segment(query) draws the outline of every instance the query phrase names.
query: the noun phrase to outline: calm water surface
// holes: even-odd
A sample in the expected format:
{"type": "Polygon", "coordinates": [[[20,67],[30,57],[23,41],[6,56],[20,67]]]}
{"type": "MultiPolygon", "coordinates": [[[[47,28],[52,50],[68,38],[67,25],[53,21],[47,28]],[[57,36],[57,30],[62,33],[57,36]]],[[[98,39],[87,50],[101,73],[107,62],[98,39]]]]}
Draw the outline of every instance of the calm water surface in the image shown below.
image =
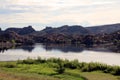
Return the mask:
{"type": "Polygon", "coordinates": [[[0,61],[10,61],[21,59],[25,59],[29,57],[32,58],[37,58],[39,56],[42,58],[50,58],[52,57],[65,59],[72,60],[77,59],[81,62],[96,62],[105,63],[111,65],[119,65],[120,67],[120,53],[115,53],[111,51],[108,49],[102,47],[90,48],[84,48],[79,46],[73,45],[55,45],[51,44],[47,45],[37,44],[33,46],[23,46],[11,49],[9,49],[3,52],[0,52],[0,61]]]}

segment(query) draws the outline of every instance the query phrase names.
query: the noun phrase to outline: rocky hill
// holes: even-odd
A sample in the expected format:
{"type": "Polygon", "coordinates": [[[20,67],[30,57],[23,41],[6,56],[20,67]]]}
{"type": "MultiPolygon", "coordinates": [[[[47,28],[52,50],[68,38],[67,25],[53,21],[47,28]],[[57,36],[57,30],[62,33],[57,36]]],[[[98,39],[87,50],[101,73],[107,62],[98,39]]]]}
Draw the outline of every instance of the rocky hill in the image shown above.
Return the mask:
{"type": "Polygon", "coordinates": [[[88,47],[91,46],[96,45],[105,44],[109,45],[107,47],[112,49],[112,50],[116,52],[120,52],[120,24],[111,24],[113,25],[108,25],[92,27],[84,27],[76,25],[72,26],[65,25],[57,28],[47,27],[44,29],[40,31],[36,31],[30,26],[22,28],[9,28],[4,31],[3,32],[0,28],[0,46],[7,45],[13,46],[14,44],[17,45],[23,45],[25,44],[30,45],[36,43],[47,43],[64,44],[77,44],[81,45],[81,44],[88,47]]]}
{"type": "Polygon", "coordinates": [[[86,35],[90,33],[90,31],[85,28],[81,26],[77,25],[71,26],[65,25],[57,28],[47,27],[40,32],[43,34],[47,33],[45,34],[49,33],[50,34],[60,34],[60,33],[68,35],[78,34],[81,35],[86,35]]]}
{"type": "Polygon", "coordinates": [[[24,35],[29,34],[35,32],[35,30],[31,27],[33,26],[27,26],[29,27],[19,28],[9,28],[4,31],[6,32],[13,31],[20,35],[24,35]]]}
{"type": "Polygon", "coordinates": [[[108,33],[112,33],[116,31],[120,30],[120,24],[108,24],[108,25],[94,26],[85,28],[88,29],[90,31],[94,34],[108,33]]]}
{"type": "MultiPolygon", "coordinates": [[[[71,26],[66,25],[59,27],[55,28],[51,27],[47,27],[44,29],[40,31],[34,31],[36,30],[31,27],[33,26],[30,26],[22,28],[9,28],[4,31],[6,32],[13,31],[20,35],[25,35],[29,34],[42,35],[53,34],[57,34],[72,35],[81,35],[96,34],[101,34],[105,33],[109,34],[114,32],[120,30],[120,24],[110,24],[108,25],[94,26],[88,27],[84,27],[79,25],[75,25],[71,26]]],[[[0,32],[3,32],[1,30],[0,28],[0,32]]]]}

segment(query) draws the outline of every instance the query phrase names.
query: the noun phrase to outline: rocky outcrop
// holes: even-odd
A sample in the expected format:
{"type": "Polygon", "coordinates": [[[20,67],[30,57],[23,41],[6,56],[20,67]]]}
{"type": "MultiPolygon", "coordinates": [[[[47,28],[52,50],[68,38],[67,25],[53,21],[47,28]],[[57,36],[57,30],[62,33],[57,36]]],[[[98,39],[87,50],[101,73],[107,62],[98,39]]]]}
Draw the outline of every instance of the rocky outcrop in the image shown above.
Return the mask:
{"type": "Polygon", "coordinates": [[[47,27],[41,31],[41,34],[46,34],[44,33],[49,34],[62,34],[60,33],[67,35],[79,34],[80,35],[86,35],[90,33],[90,31],[85,28],[81,26],[76,25],[72,26],[65,25],[57,28],[47,27]]]}
{"type": "Polygon", "coordinates": [[[25,35],[30,34],[36,31],[31,27],[33,26],[27,26],[29,27],[19,28],[9,28],[4,31],[6,32],[13,31],[20,35],[25,35]]]}
{"type": "Polygon", "coordinates": [[[30,34],[36,31],[31,27],[33,26],[27,26],[29,27],[25,27],[20,30],[18,34],[23,35],[30,34]]]}

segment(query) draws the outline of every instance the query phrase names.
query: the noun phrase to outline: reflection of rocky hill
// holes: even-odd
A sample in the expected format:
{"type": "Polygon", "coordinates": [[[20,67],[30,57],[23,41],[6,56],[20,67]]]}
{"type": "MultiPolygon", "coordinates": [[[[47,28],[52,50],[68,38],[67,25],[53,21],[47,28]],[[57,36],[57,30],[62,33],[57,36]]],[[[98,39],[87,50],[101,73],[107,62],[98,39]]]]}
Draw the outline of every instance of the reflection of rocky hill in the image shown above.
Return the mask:
{"type": "Polygon", "coordinates": [[[42,45],[45,50],[49,51],[56,50],[61,51],[65,53],[70,52],[76,52],[74,53],[78,52],[78,53],[83,51],[86,50],[94,51],[103,52],[117,52],[120,50],[114,46],[108,47],[111,45],[107,44],[103,45],[104,44],[98,45],[93,45],[88,47],[88,46],[77,45],[67,44],[44,44],[42,45]]]}
{"type": "Polygon", "coordinates": [[[29,52],[33,52],[31,51],[34,50],[35,47],[33,46],[29,46],[31,45],[27,46],[29,45],[25,45],[17,47],[14,49],[22,49],[29,52]]]}
{"type": "Polygon", "coordinates": [[[0,53],[3,53],[9,49],[10,48],[5,47],[1,47],[3,48],[0,48],[0,53]]]}
{"type": "Polygon", "coordinates": [[[84,49],[80,46],[75,45],[61,44],[44,44],[43,47],[45,49],[48,51],[54,50],[58,50],[64,52],[82,52],[83,50],[84,49]]]}

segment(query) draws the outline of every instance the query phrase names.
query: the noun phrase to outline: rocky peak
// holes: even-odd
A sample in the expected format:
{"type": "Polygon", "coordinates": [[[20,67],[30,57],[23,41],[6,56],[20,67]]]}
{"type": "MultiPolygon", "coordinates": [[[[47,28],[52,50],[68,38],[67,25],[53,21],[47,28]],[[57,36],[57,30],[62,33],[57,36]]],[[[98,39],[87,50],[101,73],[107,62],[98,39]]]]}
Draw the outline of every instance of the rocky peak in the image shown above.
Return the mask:
{"type": "Polygon", "coordinates": [[[29,34],[33,32],[35,32],[35,30],[31,27],[33,26],[30,26],[22,28],[18,34],[22,35],[29,34]]]}
{"type": "Polygon", "coordinates": [[[48,27],[48,26],[43,30],[47,30],[52,29],[52,27],[48,27]]]}

